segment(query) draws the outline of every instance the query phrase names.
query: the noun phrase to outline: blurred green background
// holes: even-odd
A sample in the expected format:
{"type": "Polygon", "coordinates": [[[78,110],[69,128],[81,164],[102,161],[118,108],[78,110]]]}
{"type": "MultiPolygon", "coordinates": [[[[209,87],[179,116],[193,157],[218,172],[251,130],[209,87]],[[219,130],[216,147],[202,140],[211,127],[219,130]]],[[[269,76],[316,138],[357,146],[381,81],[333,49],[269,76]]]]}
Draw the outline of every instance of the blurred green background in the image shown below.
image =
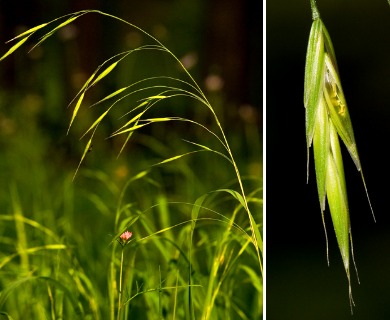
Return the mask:
{"type": "Polygon", "coordinates": [[[388,290],[390,286],[389,268],[390,264],[388,199],[389,189],[388,185],[389,175],[387,153],[388,139],[390,135],[389,57],[390,47],[390,8],[387,1],[333,0],[316,2],[322,18],[328,30],[334,46],[342,83],[354,128],[355,136],[370,197],[378,223],[373,221],[361,178],[347,152],[343,153],[352,229],[355,258],[361,283],[357,284],[355,272],[351,269],[353,297],[357,305],[351,318],[348,297],[348,284],[337,245],[328,210],[325,215],[329,241],[330,267],[327,266],[325,239],[315,181],[313,154],[310,149],[310,169],[308,186],[306,182],[306,161],[305,116],[303,101],[303,85],[306,49],[312,20],[309,0],[282,1],[267,1],[266,23],[267,87],[267,182],[266,269],[267,285],[267,319],[387,319],[390,315],[388,290]]]}

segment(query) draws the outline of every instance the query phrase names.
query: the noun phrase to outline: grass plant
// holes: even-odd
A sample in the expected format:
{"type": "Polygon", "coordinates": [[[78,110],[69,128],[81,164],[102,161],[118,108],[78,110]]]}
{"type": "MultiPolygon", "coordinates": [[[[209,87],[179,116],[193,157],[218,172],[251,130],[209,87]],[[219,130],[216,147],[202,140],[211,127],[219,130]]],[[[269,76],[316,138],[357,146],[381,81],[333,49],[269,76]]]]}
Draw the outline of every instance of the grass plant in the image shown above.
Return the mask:
{"type": "Polygon", "coordinates": [[[146,44],[114,55],[102,62],[83,85],[69,105],[73,108],[67,131],[70,135],[78,120],[85,126],[80,137],[86,140],[79,163],[72,174],[68,174],[54,184],[40,184],[42,204],[33,209],[27,198],[20,197],[17,184],[10,189],[10,204],[8,209],[0,213],[2,235],[0,239],[3,249],[0,255],[0,313],[9,319],[29,318],[34,319],[195,319],[259,319],[262,314],[262,192],[260,176],[242,176],[225,132],[217,114],[200,87],[180,60],[156,38],[142,29],[118,17],[96,10],[85,10],[63,16],[29,29],[11,40],[16,42],[0,59],[4,60],[37,34],[42,34],[31,50],[41,45],[58,31],[87,14],[100,14],[136,30],[150,41],[146,44]],[[170,56],[175,73],[149,76],[119,86],[94,102],[92,91],[121,68],[123,63],[138,53],[145,54],[151,53],[170,56]],[[121,123],[107,137],[109,141],[118,141],[122,144],[117,155],[125,158],[132,140],[142,142],[146,148],[136,152],[136,160],[130,153],[131,164],[117,164],[124,174],[110,171],[110,164],[105,163],[105,171],[84,168],[89,158],[98,153],[102,135],[118,118],[121,123]],[[209,114],[203,124],[191,116],[190,109],[205,109],[209,114]],[[181,109],[169,110],[174,100],[180,101],[181,109]],[[86,104],[90,107],[88,111],[96,117],[87,116],[86,104]],[[175,135],[175,130],[179,130],[180,140],[175,135]],[[177,77],[177,65],[181,71],[177,77]]]}

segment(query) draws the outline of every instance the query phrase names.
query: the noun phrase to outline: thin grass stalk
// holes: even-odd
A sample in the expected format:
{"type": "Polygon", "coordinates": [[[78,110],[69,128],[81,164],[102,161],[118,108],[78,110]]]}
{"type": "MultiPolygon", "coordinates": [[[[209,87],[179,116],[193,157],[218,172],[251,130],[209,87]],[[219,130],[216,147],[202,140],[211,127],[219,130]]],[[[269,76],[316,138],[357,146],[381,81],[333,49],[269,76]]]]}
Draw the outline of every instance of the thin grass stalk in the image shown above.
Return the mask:
{"type": "Polygon", "coordinates": [[[221,265],[221,261],[224,257],[225,253],[227,249],[227,245],[232,226],[233,226],[236,216],[239,211],[239,208],[236,208],[233,213],[233,215],[230,220],[224,233],[221,240],[219,242],[220,244],[217,249],[215,254],[213,263],[209,278],[206,296],[205,301],[205,307],[203,311],[202,319],[207,320],[210,318],[211,314],[214,304],[214,302],[219,290],[220,284],[217,285],[216,289],[214,285],[218,271],[221,265]]]}
{"type": "MultiPolygon", "coordinates": [[[[23,273],[28,274],[30,271],[30,264],[28,250],[26,233],[22,208],[21,208],[19,196],[17,190],[16,185],[12,185],[11,192],[12,204],[14,213],[16,234],[17,238],[16,247],[17,253],[20,257],[20,265],[23,273]]],[[[31,287],[28,282],[22,294],[26,297],[31,296],[31,287]]],[[[29,311],[27,315],[28,316],[34,317],[34,312],[29,311]]],[[[33,309],[33,311],[36,307],[36,304],[33,309]]]]}
{"type": "Polygon", "coordinates": [[[119,320],[121,319],[122,307],[122,299],[123,281],[122,277],[123,275],[123,264],[124,252],[124,248],[122,245],[121,250],[121,254],[120,267],[119,276],[120,274],[119,281],[119,286],[118,303],[117,320],[119,320]]]}
{"type": "Polygon", "coordinates": [[[108,279],[109,295],[109,306],[110,312],[109,310],[110,318],[111,320],[115,320],[115,297],[117,293],[116,271],[115,264],[115,250],[113,247],[111,255],[110,267],[110,271],[108,279]]]}
{"type": "Polygon", "coordinates": [[[162,304],[162,288],[161,283],[162,285],[161,270],[161,266],[159,266],[159,277],[158,294],[158,312],[159,318],[160,320],[163,319],[162,304]]]}
{"type": "Polygon", "coordinates": [[[174,300],[173,311],[172,320],[176,320],[176,316],[177,302],[178,287],[179,271],[180,270],[177,270],[176,277],[175,289],[174,294],[174,300]]]}
{"type": "Polygon", "coordinates": [[[19,196],[15,184],[11,189],[11,193],[13,209],[14,213],[17,239],[17,251],[19,253],[21,260],[21,265],[24,272],[28,272],[30,268],[29,258],[26,250],[27,248],[27,243],[26,232],[24,222],[24,218],[20,204],[19,196]]]}

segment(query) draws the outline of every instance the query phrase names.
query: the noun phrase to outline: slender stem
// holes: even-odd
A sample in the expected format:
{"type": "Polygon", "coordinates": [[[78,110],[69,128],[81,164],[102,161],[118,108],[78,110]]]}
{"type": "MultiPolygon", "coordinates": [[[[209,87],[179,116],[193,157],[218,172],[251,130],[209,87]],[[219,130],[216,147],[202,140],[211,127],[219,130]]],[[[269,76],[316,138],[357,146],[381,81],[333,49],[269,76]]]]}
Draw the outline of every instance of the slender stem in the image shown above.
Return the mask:
{"type": "Polygon", "coordinates": [[[114,252],[115,254],[114,248],[112,255],[111,254],[110,271],[110,283],[110,293],[109,297],[110,311],[110,320],[115,320],[115,296],[117,291],[116,290],[115,262],[114,263],[115,256],[114,252]]]}
{"type": "Polygon", "coordinates": [[[311,3],[312,17],[313,20],[316,20],[320,18],[320,15],[316,5],[316,0],[310,0],[311,3]]]}
{"type": "Polygon", "coordinates": [[[158,300],[159,308],[159,319],[163,319],[162,308],[161,302],[162,298],[161,280],[161,266],[159,266],[159,275],[160,279],[159,284],[159,302],[158,300]]]}
{"type": "Polygon", "coordinates": [[[123,266],[124,248],[122,245],[121,255],[120,270],[119,288],[118,306],[117,319],[118,320],[120,319],[120,317],[122,309],[121,301],[122,297],[122,282],[123,266]]]}

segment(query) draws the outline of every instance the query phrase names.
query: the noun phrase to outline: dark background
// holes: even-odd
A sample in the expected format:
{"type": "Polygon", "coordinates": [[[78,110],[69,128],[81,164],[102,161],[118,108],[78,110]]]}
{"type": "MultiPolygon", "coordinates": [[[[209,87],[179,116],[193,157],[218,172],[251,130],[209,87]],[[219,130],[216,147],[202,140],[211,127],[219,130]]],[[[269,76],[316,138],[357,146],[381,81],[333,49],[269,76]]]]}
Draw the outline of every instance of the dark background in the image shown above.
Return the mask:
{"type": "Polygon", "coordinates": [[[266,261],[266,307],[267,319],[387,319],[390,315],[390,246],[390,233],[388,201],[389,197],[388,141],[390,136],[390,102],[389,93],[390,59],[390,7],[385,0],[367,1],[345,0],[317,1],[317,5],[334,45],[343,87],[350,113],[370,198],[377,218],[376,225],[373,220],[360,176],[347,152],[343,152],[355,256],[361,284],[357,283],[354,270],[351,270],[353,297],[357,305],[351,318],[348,296],[348,284],[337,245],[328,210],[325,214],[328,233],[330,266],[327,266],[325,240],[315,181],[313,154],[310,149],[310,169],[308,186],[306,182],[306,161],[305,116],[303,102],[303,84],[306,49],[311,25],[310,1],[286,1],[267,1],[266,24],[267,28],[266,55],[267,74],[266,79],[267,162],[266,261]]]}
{"type": "MultiPolygon", "coordinates": [[[[262,72],[261,55],[262,45],[261,36],[261,5],[248,0],[244,1],[234,0],[227,2],[221,0],[211,1],[174,1],[152,0],[143,2],[135,1],[116,1],[88,0],[80,1],[70,0],[58,2],[43,0],[36,0],[27,2],[13,1],[0,1],[0,41],[3,53],[7,47],[2,45],[8,40],[25,29],[51,20],[57,17],[73,12],[86,9],[96,9],[117,16],[142,28],[159,39],[180,58],[186,53],[193,52],[198,56],[196,71],[200,77],[205,77],[212,72],[222,76],[224,81],[223,90],[231,103],[240,104],[249,103],[260,109],[262,99],[261,90],[261,76],[262,72]]],[[[78,52],[81,68],[91,72],[105,59],[115,53],[114,49],[122,47],[129,40],[125,37],[129,28],[97,14],[90,14],[75,22],[75,34],[69,38],[59,37],[63,42],[76,39],[77,47],[72,50],[78,52]]],[[[11,66],[4,61],[0,75],[5,73],[11,66]]],[[[16,84],[8,78],[6,82],[2,77],[5,86],[10,86],[16,84]]],[[[6,74],[12,77],[11,73],[6,74]]]]}

